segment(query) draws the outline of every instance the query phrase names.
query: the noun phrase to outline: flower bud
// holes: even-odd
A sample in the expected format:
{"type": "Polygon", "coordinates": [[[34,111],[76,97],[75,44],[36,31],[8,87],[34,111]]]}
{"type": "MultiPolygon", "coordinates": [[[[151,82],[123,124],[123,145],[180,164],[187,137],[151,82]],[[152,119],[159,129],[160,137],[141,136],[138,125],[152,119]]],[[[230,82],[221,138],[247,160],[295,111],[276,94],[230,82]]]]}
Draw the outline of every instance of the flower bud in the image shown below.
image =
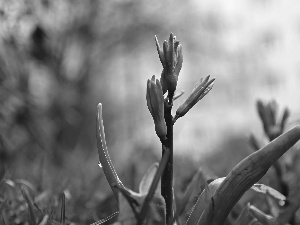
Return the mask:
{"type": "Polygon", "coordinates": [[[153,75],[151,80],[147,80],[147,91],[146,95],[147,105],[150,112],[153,118],[155,126],[155,129],[156,133],[161,140],[165,140],[167,132],[167,129],[164,117],[164,98],[161,85],[159,81],[160,80],[155,79],[155,76],[153,75]]]}
{"type": "Polygon", "coordinates": [[[172,99],[175,91],[176,89],[179,73],[182,67],[183,60],[182,47],[182,46],[173,34],[171,33],[168,41],[164,41],[163,45],[163,49],[162,50],[155,35],[155,37],[157,49],[161,63],[162,63],[163,69],[161,76],[161,80],[160,78],[163,94],[164,94],[168,91],[169,98],[172,99]]]}
{"type": "Polygon", "coordinates": [[[284,110],[282,117],[280,121],[279,122],[277,118],[278,110],[278,105],[276,101],[275,100],[269,101],[271,102],[264,103],[260,100],[258,100],[257,103],[257,110],[263,124],[264,130],[269,139],[272,140],[276,138],[283,133],[284,128],[286,124],[287,119],[289,116],[289,111],[286,107],[284,110]]]}
{"type": "Polygon", "coordinates": [[[215,78],[214,78],[211,80],[209,80],[210,76],[207,76],[203,81],[202,77],[196,84],[190,95],[182,105],[177,109],[176,114],[174,118],[174,123],[178,118],[183,116],[200,100],[212,89],[215,78]]]}

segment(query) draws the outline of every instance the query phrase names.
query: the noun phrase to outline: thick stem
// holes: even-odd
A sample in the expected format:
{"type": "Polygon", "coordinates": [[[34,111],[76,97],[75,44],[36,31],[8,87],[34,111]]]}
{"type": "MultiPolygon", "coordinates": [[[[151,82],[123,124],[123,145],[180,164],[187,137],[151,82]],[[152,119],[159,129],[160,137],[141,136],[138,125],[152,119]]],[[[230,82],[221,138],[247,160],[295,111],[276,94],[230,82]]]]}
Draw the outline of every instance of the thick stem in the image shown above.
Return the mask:
{"type": "Polygon", "coordinates": [[[171,112],[172,107],[172,103],[167,103],[169,102],[165,101],[165,120],[167,128],[167,138],[162,147],[162,154],[164,155],[167,148],[169,150],[170,154],[167,164],[162,176],[161,187],[161,192],[163,197],[164,197],[166,205],[166,221],[167,225],[172,219],[173,213],[173,205],[172,207],[173,199],[173,185],[172,187],[173,181],[173,118],[171,112]]]}

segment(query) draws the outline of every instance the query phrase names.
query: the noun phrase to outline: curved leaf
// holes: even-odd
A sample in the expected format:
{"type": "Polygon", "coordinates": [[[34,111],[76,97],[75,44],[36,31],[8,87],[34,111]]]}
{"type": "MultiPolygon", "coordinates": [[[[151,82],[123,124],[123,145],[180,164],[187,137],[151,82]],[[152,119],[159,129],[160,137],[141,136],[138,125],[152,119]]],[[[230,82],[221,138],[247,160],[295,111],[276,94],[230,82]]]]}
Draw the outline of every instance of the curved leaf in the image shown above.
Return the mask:
{"type": "Polygon", "coordinates": [[[232,208],[249,188],[255,183],[262,178],[271,166],[288,150],[300,139],[300,126],[297,126],[275,139],[266,146],[259,150],[253,153],[240,162],[237,166],[234,167],[224,180],[216,191],[213,197],[214,201],[214,212],[205,212],[204,220],[207,215],[213,213],[214,217],[211,224],[215,225],[219,225],[223,224],[232,208]]]}

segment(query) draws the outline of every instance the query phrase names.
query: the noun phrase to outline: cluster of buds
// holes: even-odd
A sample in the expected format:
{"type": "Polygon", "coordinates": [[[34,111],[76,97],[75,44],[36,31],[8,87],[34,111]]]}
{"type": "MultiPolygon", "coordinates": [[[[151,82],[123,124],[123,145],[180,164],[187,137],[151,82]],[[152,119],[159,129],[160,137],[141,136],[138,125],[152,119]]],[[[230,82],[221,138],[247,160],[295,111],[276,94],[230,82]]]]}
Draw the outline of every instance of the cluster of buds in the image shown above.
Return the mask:
{"type": "MultiPolygon", "coordinates": [[[[168,96],[165,101],[172,104],[172,102],[184,93],[175,94],[179,74],[182,67],[183,59],[182,46],[173,34],[171,33],[168,41],[165,40],[163,43],[163,48],[161,48],[158,41],[156,35],[155,38],[156,44],[159,57],[163,67],[163,70],[161,76],[160,81],[156,80],[154,75],[152,79],[147,81],[147,96],[146,94],[147,104],[148,108],[153,118],[155,126],[155,131],[159,138],[163,141],[166,139],[167,132],[167,128],[164,116],[164,94],[168,91],[168,96]]],[[[210,76],[208,76],[204,79],[201,78],[199,82],[197,82],[189,97],[186,100],[176,111],[176,115],[173,120],[173,125],[178,118],[183,116],[200,100],[211,90],[213,86],[214,78],[210,80],[210,76]]]]}
{"type": "Polygon", "coordinates": [[[277,119],[278,109],[278,105],[276,101],[275,100],[269,101],[271,102],[264,103],[260,100],[258,100],[257,103],[257,110],[263,124],[264,130],[269,139],[272,140],[276,138],[283,133],[284,127],[289,116],[289,111],[286,107],[284,110],[282,117],[279,122],[277,119]]]}

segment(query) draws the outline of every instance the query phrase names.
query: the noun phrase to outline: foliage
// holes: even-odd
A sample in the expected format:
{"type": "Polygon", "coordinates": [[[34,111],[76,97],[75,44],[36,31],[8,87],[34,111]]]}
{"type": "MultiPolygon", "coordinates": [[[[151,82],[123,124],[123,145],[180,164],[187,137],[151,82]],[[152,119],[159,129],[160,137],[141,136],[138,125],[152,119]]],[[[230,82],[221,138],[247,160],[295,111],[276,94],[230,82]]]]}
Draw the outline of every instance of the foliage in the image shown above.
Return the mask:
{"type": "MultiPolygon", "coordinates": [[[[0,92],[1,98],[0,121],[0,224],[88,224],[98,220],[95,224],[129,222],[125,219],[130,217],[134,223],[163,224],[185,224],[296,224],[300,222],[298,209],[300,200],[299,182],[299,156],[297,146],[287,157],[279,157],[299,139],[299,127],[284,133],[290,112],[284,108],[281,118],[278,117],[278,107],[275,101],[266,102],[257,101],[257,109],[267,138],[270,143],[264,147],[264,142],[253,134],[249,140],[255,152],[240,163],[224,179],[209,175],[197,165],[195,175],[188,178],[178,176],[176,182],[187,188],[182,190],[176,186],[173,195],[173,164],[177,170],[176,159],[173,163],[173,126],[181,117],[188,116],[187,112],[212,89],[214,81],[210,76],[199,80],[189,96],[178,108],[174,117],[171,113],[173,102],[184,93],[176,91],[183,60],[182,45],[172,33],[161,49],[156,37],[156,45],[163,68],[160,81],[154,77],[147,82],[147,106],[153,118],[156,132],[162,145],[162,159],[154,171],[146,173],[140,184],[148,184],[138,192],[133,191],[138,180],[135,175],[147,171],[136,164],[137,152],[124,172],[130,175],[125,184],[108,180],[115,195],[110,194],[103,175],[95,170],[94,158],[92,154],[94,139],[94,130],[85,125],[94,123],[94,103],[92,99],[95,94],[90,91],[92,85],[99,86],[100,99],[106,106],[109,101],[112,109],[105,114],[113,120],[119,112],[120,102],[126,98],[118,98],[114,104],[106,98],[107,85],[117,94],[116,84],[98,83],[94,81],[96,76],[102,77],[104,68],[109,61],[114,65],[113,51],[118,47],[121,37],[115,34],[115,29],[102,15],[119,15],[116,10],[125,18],[124,8],[131,9],[130,3],[112,4],[111,11],[104,11],[103,2],[91,1],[74,3],[70,9],[61,14],[56,11],[68,8],[71,4],[46,1],[12,1],[17,10],[3,10],[3,24],[9,25],[1,37],[0,68],[0,92]],[[267,184],[255,184],[266,172],[270,168],[275,172],[273,177],[268,173],[267,177],[271,182],[267,184]],[[162,177],[161,185],[158,181],[162,177]]],[[[125,51],[127,55],[140,37],[142,46],[148,33],[143,30],[157,30],[156,26],[145,20],[139,24],[132,26],[128,24],[121,26],[126,46],[125,51]]],[[[101,162],[104,172],[113,165],[101,162]]],[[[148,152],[149,163],[155,161],[155,157],[148,152]]],[[[107,138],[111,140],[115,138],[112,132],[108,132],[107,138]]],[[[106,139],[103,130],[100,149],[106,139]]],[[[124,86],[132,84],[129,79],[124,86]]],[[[131,103],[125,100],[122,106],[131,103]]],[[[120,21],[119,17],[112,21],[120,21]]]]}

